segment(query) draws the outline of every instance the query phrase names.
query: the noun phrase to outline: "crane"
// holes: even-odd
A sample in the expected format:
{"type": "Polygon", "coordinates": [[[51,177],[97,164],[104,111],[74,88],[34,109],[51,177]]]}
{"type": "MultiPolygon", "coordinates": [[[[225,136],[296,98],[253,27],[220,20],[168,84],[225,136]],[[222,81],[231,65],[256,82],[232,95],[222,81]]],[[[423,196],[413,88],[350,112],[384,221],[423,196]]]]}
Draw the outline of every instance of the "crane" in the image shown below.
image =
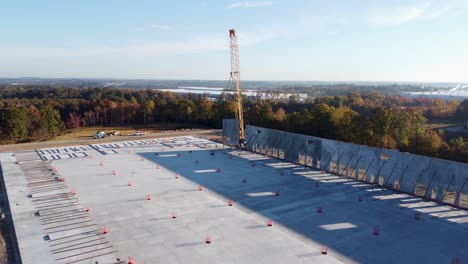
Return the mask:
{"type": "Polygon", "coordinates": [[[230,78],[232,79],[235,90],[235,95],[236,109],[235,116],[239,123],[239,136],[240,144],[242,145],[245,139],[244,122],[243,112],[242,93],[240,83],[240,72],[239,55],[239,51],[237,35],[235,29],[229,29],[230,43],[231,67],[230,78]]]}

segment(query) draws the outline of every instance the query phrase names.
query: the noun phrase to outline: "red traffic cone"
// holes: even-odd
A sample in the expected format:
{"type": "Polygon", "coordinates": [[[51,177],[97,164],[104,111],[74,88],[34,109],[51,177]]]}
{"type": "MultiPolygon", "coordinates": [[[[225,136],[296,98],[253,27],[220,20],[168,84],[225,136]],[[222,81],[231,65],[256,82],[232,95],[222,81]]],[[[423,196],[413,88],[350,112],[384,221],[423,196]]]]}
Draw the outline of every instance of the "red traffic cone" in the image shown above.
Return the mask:
{"type": "Polygon", "coordinates": [[[323,246],[321,248],[321,254],[326,255],[327,255],[327,247],[323,246]]]}
{"type": "Polygon", "coordinates": [[[212,239],[210,235],[206,235],[205,239],[205,243],[207,244],[211,244],[212,243],[212,239]]]}
{"type": "Polygon", "coordinates": [[[373,229],[373,235],[379,235],[380,231],[379,233],[379,229],[376,225],[373,229]]]}
{"type": "Polygon", "coordinates": [[[421,213],[420,212],[416,212],[414,215],[414,217],[416,220],[420,220],[421,218],[421,213]]]}
{"type": "Polygon", "coordinates": [[[108,234],[110,231],[108,227],[104,227],[101,229],[101,233],[104,234],[108,234]]]}
{"type": "Polygon", "coordinates": [[[267,226],[270,227],[274,226],[273,225],[273,221],[272,220],[268,220],[267,222],[267,226]]]}

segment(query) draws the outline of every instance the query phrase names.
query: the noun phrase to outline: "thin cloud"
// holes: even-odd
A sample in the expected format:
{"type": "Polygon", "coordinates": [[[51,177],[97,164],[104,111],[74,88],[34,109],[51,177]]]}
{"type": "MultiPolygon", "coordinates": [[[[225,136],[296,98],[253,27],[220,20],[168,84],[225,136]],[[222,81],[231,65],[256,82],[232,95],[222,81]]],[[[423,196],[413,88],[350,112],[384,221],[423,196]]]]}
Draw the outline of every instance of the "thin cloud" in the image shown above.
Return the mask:
{"type": "Polygon", "coordinates": [[[168,25],[158,24],[147,24],[135,29],[138,31],[142,31],[144,32],[156,30],[159,31],[170,31],[174,29],[172,27],[168,25]]]}
{"type": "Polygon", "coordinates": [[[407,23],[419,20],[428,20],[437,18],[450,13],[450,12],[454,11],[454,6],[449,2],[440,2],[428,1],[418,4],[420,5],[404,5],[391,8],[375,10],[370,10],[368,17],[368,22],[372,24],[389,25],[398,25],[407,23]]]}
{"type": "Polygon", "coordinates": [[[232,9],[233,8],[251,8],[266,7],[271,6],[274,4],[270,1],[244,1],[242,2],[236,2],[229,5],[228,8],[232,9]]]}
{"type": "MultiPolygon", "coordinates": [[[[228,50],[229,48],[229,41],[227,37],[223,35],[212,35],[177,41],[166,41],[154,42],[116,47],[108,46],[87,46],[63,48],[42,47],[28,46],[19,47],[9,46],[0,46],[0,57],[12,59],[21,58],[41,59],[44,58],[90,58],[94,59],[110,57],[145,57],[152,56],[154,57],[205,53],[228,50]]],[[[251,46],[266,42],[275,38],[284,37],[291,33],[281,30],[273,32],[261,30],[257,32],[244,32],[239,35],[241,46],[251,46]]]]}

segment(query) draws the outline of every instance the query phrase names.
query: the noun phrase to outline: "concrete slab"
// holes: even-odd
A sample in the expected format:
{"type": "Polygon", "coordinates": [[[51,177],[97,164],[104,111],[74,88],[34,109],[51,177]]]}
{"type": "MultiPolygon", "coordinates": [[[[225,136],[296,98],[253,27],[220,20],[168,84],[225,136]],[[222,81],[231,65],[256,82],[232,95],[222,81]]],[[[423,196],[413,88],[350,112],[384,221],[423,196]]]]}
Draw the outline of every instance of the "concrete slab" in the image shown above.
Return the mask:
{"type": "MultiPolygon", "coordinates": [[[[137,263],[394,263],[452,263],[452,259],[468,262],[467,242],[468,226],[464,218],[468,217],[464,211],[355,181],[250,152],[226,148],[207,140],[186,136],[182,137],[92,145],[87,151],[92,157],[54,160],[51,164],[40,162],[56,169],[58,177],[65,177],[66,181],[61,183],[67,191],[76,190],[77,209],[90,208],[88,219],[98,227],[108,227],[110,232],[104,238],[116,252],[108,259],[96,257],[99,263],[117,263],[117,258],[124,260],[133,255],[137,263]],[[205,242],[207,234],[211,239],[211,245],[205,242]],[[327,255],[321,254],[322,248],[327,248],[327,255]],[[271,219],[272,227],[266,226],[271,219]]],[[[40,217],[30,217],[39,205],[25,198],[31,192],[31,186],[27,186],[26,177],[18,164],[16,168],[4,170],[5,179],[9,184],[8,192],[14,203],[18,201],[27,205],[25,220],[17,218],[15,226],[30,222],[32,233],[19,236],[20,241],[34,240],[36,245],[23,244],[22,254],[29,257],[36,253],[55,264],[54,252],[63,251],[49,245],[61,241],[51,233],[51,241],[38,240],[48,233],[40,217]]],[[[54,193],[49,185],[38,188],[50,195],[54,193]]],[[[8,160],[8,166],[13,166],[11,155],[0,159],[8,160]]],[[[62,222],[48,220],[54,227],[62,222]]],[[[77,247],[69,241],[64,246],[77,247]]],[[[85,247],[75,252],[89,251],[85,247]]]]}

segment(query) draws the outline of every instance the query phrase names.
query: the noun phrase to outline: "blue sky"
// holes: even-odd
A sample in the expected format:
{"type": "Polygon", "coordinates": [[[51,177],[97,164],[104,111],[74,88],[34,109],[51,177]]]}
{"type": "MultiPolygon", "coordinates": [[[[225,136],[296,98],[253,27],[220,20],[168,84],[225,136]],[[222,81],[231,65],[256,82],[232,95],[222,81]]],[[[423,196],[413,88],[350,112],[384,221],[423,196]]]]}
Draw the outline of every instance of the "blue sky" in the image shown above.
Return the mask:
{"type": "Polygon", "coordinates": [[[406,81],[429,82],[468,82],[468,1],[462,0],[275,0],[268,1],[206,0],[152,0],[126,1],[120,0],[40,1],[4,0],[0,2],[0,77],[65,77],[160,79],[228,79],[230,69],[228,28],[234,28],[238,31],[240,46],[241,78],[247,80],[313,80],[336,81],[406,81]]]}

